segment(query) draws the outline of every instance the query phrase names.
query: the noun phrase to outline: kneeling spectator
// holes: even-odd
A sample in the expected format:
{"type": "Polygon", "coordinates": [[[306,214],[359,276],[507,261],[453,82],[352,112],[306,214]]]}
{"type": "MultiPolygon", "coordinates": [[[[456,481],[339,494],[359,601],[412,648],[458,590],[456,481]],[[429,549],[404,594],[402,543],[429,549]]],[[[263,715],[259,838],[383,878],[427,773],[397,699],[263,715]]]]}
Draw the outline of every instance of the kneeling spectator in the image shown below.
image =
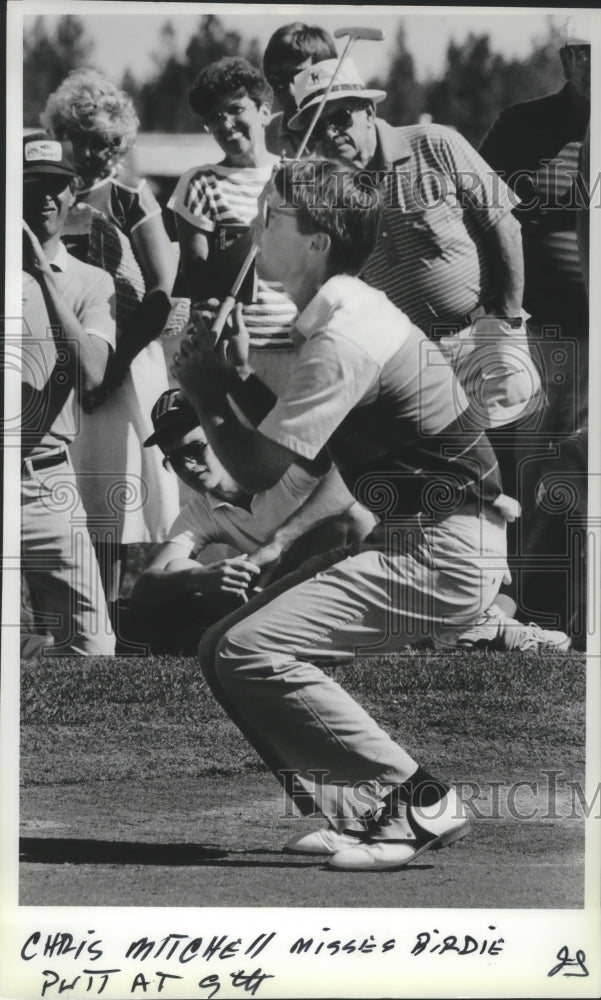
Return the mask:
{"type": "Polygon", "coordinates": [[[375,525],[375,517],[353,500],[335,471],[328,472],[326,483],[294,464],[278,484],[268,490],[250,497],[227,473],[210,447],[193,408],[173,389],[161,394],[151,413],[155,431],[144,445],[161,447],[165,462],[197,495],[182,509],[171,529],[166,544],[134,586],[129,604],[121,609],[119,634],[125,641],[146,643],[152,652],[194,655],[204,629],[248,600],[246,593],[297,568],[309,557],[339,546],[362,541],[375,525]],[[204,550],[215,544],[226,545],[231,556],[214,561],[202,562],[204,550]],[[286,546],[286,525],[297,525],[300,518],[308,529],[291,547],[286,546]],[[314,503],[310,499],[319,482],[322,486],[314,503]]]}

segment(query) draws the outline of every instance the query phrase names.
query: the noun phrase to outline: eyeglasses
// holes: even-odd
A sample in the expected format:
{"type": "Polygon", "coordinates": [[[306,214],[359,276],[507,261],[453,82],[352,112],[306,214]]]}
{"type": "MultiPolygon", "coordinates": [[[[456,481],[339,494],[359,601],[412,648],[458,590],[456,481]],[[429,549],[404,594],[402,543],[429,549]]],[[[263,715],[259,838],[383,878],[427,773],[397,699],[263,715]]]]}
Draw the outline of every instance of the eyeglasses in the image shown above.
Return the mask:
{"type": "Polygon", "coordinates": [[[96,157],[103,157],[107,158],[119,151],[121,143],[120,138],[100,132],[82,132],[67,136],[66,134],[62,137],[71,141],[75,156],[80,156],[85,149],[92,155],[96,157]]]}
{"type": "Polygon", "coordinates": [[[568,51],[573,57],[575,62],[579,65],[589,65],[591,60],[591,52],[589,46],[576,47],[568,46],[568,51]]]}
{"type": "Polygon", "coordinates": [[[177,466],[183,466],[188,463],[192,464],[204,464],[205,454],[209,443],[201,441],[193,441],[173,451],[168,455],[163,458],[163,467],[169,471],[175,470],[177,466]]]}
{"type": "Polygon", "coordinates": [[[318,139],[324,139],[330,129],[335,129],[337,132],[346,130],[353,122],[355,112],[365,107],[365,105],[359,104],[345,105],[333,110],[327,115],[320,118],[315,125],[313,134],[318,139]]]}

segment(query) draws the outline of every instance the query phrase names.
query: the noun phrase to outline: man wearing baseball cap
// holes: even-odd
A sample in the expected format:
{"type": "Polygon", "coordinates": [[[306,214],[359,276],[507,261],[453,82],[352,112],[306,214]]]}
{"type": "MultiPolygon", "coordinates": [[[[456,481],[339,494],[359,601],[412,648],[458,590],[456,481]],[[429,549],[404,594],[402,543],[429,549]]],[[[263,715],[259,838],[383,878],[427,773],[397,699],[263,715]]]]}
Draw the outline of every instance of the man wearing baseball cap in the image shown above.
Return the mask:
{"type": "Polygon", "coordinates": [[[24,652],[42,650],[54,655],[112,655],[115,643],[96,560],[69,455],[69,445],[78,432],[79,395],[100,385],[115,341],[114,286],[109,274],[73,258],[60,240],[65,218],[74,198],[72,189],[75,173],[70,147],[38,131],[23,138],[23,293],[21,449],[22,459],[22,569],[28,588],[37,636],[24,637],[24,652]]]}
{"type": "Polygon", "coordinates": [[[158,446],[164,454],[164,464],[196,494],[181,511],[170,529],[167,542],[134,586],[130,601],[121,608],[119,634],[128,642],[146,642],[154,653],[171,652],[194,656],[204,629],[241,605],[258,582],[268,554],[271,580],[292,570],[309,556],[364,537],[374,527],[374,517],[354,502],[337,475],[331,472],[326,496],[322,491],[321,509],[327,514],[322,524],[307,527],[299,541],[288,548],[283,524],[289,519],[295,524],[304,501],[315,489],[319,480],[295,465],[270,489],[251,496],[229,475],[208,443],[196,412],[176,388],[160,395],[152,411],[154,433],[145,441],[145,447],[158,446]],[[277,567],[272,562],[279,552],[277,567]]]}

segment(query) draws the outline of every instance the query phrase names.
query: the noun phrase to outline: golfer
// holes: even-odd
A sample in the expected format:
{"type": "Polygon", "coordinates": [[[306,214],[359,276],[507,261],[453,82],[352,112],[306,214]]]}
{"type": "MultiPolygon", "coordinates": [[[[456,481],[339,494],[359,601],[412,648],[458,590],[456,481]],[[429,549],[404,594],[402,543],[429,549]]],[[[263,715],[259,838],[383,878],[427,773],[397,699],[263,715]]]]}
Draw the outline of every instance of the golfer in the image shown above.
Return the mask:
{"type": "Polygon", "coordinates": [[[356,278],[375,244],[379,214],[376,194],[328,161],[283,162],[264,190],[254,227],[260,273],[268,280],[280,281],[300,312],[292,333],[297,362],[284,392],[275,403],[255,375],[237,363],[235,334],[230,341],[228,359],[218,356],[202,323],[183,343],[173,371],[198,414],[212,448],[237,482],[253,492],[273,486],[294,462],[320,468],[331,456],[352,494],[379,517],[380,523],[363,544],[320,556],[266,590],[206,633],[199,648],[200,665],[218,700],[286,788],[305,815],[324,815],[325,827],[295,836],[283,849],[308,854],[328,854],[331,867],[344,870],[387,869],[404,866],[429,848],[446,846],[468,832],[470,822],[454,790],[413,759],[319,666],[360,655],[389,653],[425,638],[442,639],[472,620],[491,603],[506,572],[506,521],[512,502],[502,494],[496,459],[485,434],[474,428],[465,394],[438,348],[384,295],[356,278]],[[256,423],[249,427],[236,416],[229,397],[256,423]]]}

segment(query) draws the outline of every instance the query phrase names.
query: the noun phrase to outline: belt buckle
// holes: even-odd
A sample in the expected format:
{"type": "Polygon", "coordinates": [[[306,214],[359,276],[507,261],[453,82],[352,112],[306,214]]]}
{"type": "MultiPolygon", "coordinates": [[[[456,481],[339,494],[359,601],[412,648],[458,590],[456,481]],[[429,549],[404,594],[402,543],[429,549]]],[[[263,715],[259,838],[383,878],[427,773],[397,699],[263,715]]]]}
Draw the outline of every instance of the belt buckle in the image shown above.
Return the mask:
{"type": "Polygon", "coordinates": [[[27,477],[31,479],[34,478],[34,473],[31,456],[22,460],[21,467],[22,471],[22,475],[27,475],[27,477]]]}
{"type": "Polygon", "coordinates": [[[25,470],[30,478],[33,478],[36,472],[44,471],[44,466],[38,467],[36,462],[39,460],[57,459],[57,461],[51,463],[45,468],[53,468],[68,460],[68,452],[64,446],[57,446],[46,453],[36,456],[29,456],[22,460],[22,471],[25,470]]]}

